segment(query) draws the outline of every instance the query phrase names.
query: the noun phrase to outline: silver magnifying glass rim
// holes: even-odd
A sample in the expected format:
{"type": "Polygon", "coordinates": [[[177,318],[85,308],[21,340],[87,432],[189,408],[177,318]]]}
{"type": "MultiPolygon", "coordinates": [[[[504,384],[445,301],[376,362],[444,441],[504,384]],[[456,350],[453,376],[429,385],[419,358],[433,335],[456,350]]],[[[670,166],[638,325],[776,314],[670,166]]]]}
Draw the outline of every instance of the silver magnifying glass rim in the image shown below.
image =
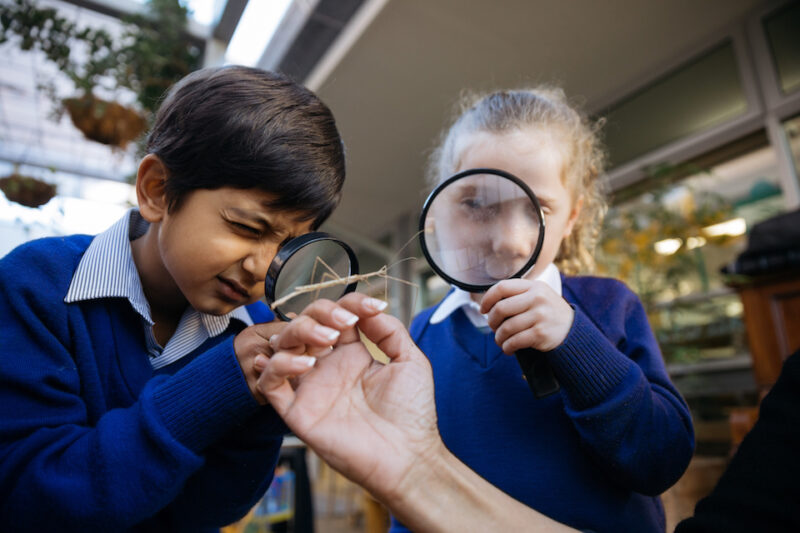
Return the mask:
{"type": "Polygon", "coordinates": [[[493,174],[507,179],[518,185],[527,195],[534,205],[541,224],[538,239],[534,250],[530,258],[522,268],[506,279],[520,278],[535,264],[541,251],[543,244],[545,232],[545,218],[540,204],[536,196],[527,184],[519,178],[503,170],[491,168],[473,168],[458,173],[448,178],[437,186],[430,194],[424,203],[419,222],[419,238],[422,251],[431,268],[442,278],[449,283],[469,292],[485,292],[497,282],[486,284],[470,284],[453,278],[441,269],[433,259],[427,245],[425,229],[425,223],[428,212],[435,198],[448,186],[455,181],[477,174],[493,174]]]}

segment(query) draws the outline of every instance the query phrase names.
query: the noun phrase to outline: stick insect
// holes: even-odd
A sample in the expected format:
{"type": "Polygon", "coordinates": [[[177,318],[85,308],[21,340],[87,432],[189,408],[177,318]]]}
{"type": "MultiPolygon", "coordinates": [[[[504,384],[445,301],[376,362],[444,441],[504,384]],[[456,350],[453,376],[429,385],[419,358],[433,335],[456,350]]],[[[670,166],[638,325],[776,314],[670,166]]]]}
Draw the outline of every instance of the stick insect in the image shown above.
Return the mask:
{"type": "MultiPolygon", "coordinates": [[[[270,306],[272,310],[300,295],[315,292],[314,299],[318,298],[320,291],[331,287],[343,285],[348,285],[355,282],[363,281],[369,285],[369,280],[373,278],[380,278],[384,280],[385,284],[384,291],[388,295],[388,282],[391,280],[411,286],[418,290],[419,286],[412,282],[388,275],[389,266],[385,265],[376,271],[364,274],[356,274],[343,277],[339,276],[322,258],[316,256],[312,269],[311,279],[316,279],[318,267],[325,269],[320,278],[324,281],[307,285],[297,286],[288,294],[274,301],[270,306]]],[[[393,264],[393,266],[408,259],[404,259],[393,264]]]]}

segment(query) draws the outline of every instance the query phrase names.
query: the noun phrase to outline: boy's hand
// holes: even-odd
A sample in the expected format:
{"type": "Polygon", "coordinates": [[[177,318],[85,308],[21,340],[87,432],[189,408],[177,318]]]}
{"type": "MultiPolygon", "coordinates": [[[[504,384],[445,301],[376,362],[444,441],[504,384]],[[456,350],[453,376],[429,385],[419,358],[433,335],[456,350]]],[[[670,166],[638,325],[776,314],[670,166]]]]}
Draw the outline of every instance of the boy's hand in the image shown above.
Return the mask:
{"type": "Polygon", "coordinates": [[[480,311],[488,316],[489,325],[495,333],[495,340],[505,353],[510,355],[521,349],[532,348],[541,351],[550,351],[562,344],[571,328],[574,317],[574,311],[570,305],[544,282],[536,280],[511,279],[499,282],[486,292],[481,301],[480,311]]]}
{"type": "Polygon", "coordinates": [[[257,324],[247,327],[234,337],[234,351],[242,371],[246,379],[251,392],[259,404],[263,405],[267,403],[266,399],[257,389],[256,385],[259,373],[255,364],[256,357],[261,354],[270,356],[273,352],[269,341],[289,324],[277,320],[268,323],[257,324]]]}

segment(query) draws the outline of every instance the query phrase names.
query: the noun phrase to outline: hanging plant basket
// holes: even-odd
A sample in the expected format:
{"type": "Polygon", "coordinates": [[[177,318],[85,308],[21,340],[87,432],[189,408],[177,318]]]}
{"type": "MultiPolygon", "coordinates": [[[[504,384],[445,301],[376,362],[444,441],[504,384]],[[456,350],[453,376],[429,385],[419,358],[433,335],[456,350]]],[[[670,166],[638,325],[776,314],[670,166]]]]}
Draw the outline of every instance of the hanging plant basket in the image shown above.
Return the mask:
{"type": "Polygon", "coordinates": [[[45,204],[51,200],[56,194],[56,186],[35,178],[14,173],[0,179],[0,188],[9,200],[31,208],[35,208],[45,204]]]}
{"type": "Polygon", "coordinates": [[[147,123],[144,117],[134,110],[114,102],[105,101],[92,95],[85,95],[80,97],[64,99],[63,104],[68,112],[73,123],[84,135],[88,139],[108,145],[124,148],[127,144],[140,136],[146,129],[147,123]]]}

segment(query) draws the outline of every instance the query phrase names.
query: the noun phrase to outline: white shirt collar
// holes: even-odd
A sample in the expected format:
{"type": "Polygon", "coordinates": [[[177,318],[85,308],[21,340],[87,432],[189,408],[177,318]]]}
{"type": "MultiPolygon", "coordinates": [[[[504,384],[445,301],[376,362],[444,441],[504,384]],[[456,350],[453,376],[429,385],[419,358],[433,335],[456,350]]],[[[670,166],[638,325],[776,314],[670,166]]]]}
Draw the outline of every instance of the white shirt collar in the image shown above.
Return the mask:
{"type": "MultiPolygon", "coordinates": [[[[133,208],[111,227],[94,238],[81,259],[74,274],[64,302],[68,303],[105,298],[126,298],[146,323],[149,330],[153,325],[150,310],[132,254],[130,242],[146,233],[149,224],[142,218],[137,209],[133,208]]],[[[154,368],[159,368],[187,354],[208,338],[217,336],[226,330],[232,318],[236,318],[248,326],[254,324],[245,307],[239,307],[227,314],[219,316],[201,313],[189,307],[182,317],[177,330],[163,351],[153,362],[154,368]]]]}
{"type": "MultiPolygon", "coordinates": [[[[479,304],[471,299],[472,294],[457,287],[453,287],[453,291],[442,301],[429,320],[432,325],[441,322],[450,316],[454,312],[464,306],[464,311],[472,324],[477,328],[481,328],[488,327],[488,321],[486,315],[480,313],[479,308],[479,304]]],[[[557,294],[562,295],[562,290],[560,272],[552,262],[535,279],[544,282],[554,290],[557,294]]]]}

